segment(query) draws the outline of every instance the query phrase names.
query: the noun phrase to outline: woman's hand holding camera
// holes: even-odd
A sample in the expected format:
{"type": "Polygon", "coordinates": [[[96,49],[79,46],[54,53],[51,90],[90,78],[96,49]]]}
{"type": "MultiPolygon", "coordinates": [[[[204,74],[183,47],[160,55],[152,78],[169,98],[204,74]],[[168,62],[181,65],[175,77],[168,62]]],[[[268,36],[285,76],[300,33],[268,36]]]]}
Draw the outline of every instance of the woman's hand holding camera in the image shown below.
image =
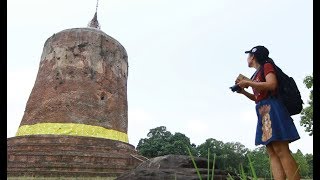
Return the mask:
{"type": "Polygon", "coordinates": [[[237,78],[236,83],[242,88],[248,88],[249,86],[250,81],[248,80],[244,80],[246,79],[238,80],[237,78]]]}
{"type": "Polygon", "coordinates": [[[241,74],[238,74],[240,75],[236,78],[235,85],[234,85],[231,87],[229,88],[233,91],[231,92],[236,92],[241,94],[245,94],[247,92],[243,89],[246,88],[250,87],[249,86],[250,81],[251,83],[251,79],[248,78],[241,74]]]}
{"type": "Polygon", "coordinates": [[[240,87],[236,92],[242,94],[245,92],[244,88],[248,88],[249,86],[249,81],[244,79],[240,80],[241,79],[236,79],[235,83],[240,87]]]}

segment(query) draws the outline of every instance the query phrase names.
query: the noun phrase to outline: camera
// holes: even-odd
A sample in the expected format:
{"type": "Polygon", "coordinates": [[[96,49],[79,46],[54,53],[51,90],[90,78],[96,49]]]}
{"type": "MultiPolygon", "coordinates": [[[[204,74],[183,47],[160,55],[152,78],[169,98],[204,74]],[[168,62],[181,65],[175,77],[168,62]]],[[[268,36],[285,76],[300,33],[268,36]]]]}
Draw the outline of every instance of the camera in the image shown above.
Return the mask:
{"type": "Polygon", "coordinates": [[[239,85],[237,84],[236,84],[233,86],[229,88],[233,91],[231,92],[239,91],[241,89],[239,85]]]}
{"type": "MultiPolygon", "coordinates": [[[[231,92],[237,92],[235,91],[240,92],[241,88],[238,84],[236,84],[231,87],[229,88],[233,91],[231,92]]],[[[246,80],[251,80],[245,76],[241,74],[239,74],[237,78],[237,80],[241,80],[245,79],[246,80]]]]}

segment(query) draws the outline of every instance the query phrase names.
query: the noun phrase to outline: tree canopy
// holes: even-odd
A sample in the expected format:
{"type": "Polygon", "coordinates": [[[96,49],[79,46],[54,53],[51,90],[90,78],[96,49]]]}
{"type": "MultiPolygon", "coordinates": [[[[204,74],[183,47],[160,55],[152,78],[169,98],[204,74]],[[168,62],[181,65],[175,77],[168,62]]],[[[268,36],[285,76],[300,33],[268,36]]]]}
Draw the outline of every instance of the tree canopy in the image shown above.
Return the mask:
{"type": "MultiPolygon", "coordinates": [[[[219,140],[212,138],[205,139],[205,142],[197,146],[189,141],[191,140],[185,134],[178,132],[173,134],[167,130],[165,126],[160,126],[149,131],[146,138],[141,138],[136,148],[140,154],[149,158],[172,154],[179,155],[189,155],[187,148],[188,146],[194,156],[208,158],[208,150],[210,151],[209,156],[210,160],[213,160],[215,154],[216,156],[216,165],[219,169],[228,170],[240,174],[240,166],[241,164],[246,174],[250,174],[251,172],[248,159],[248,155],[249,155],[256,173],[258,177],[265,178],[269,178],[271,177],[269,161],[265,146],[260,147],[253,150],[250,150],[242,144],[238,142],[227,142],[225,143],[219,140]]],[[[299,149],[296,153],[291,153],[296,160],[299,166],[301,176],[311,178],[313,177],[312,164],[314,155],[310,154],[303,155],[299,149]]]]}
{"type": "Polygon", "coordinates": [[[308,105],[302,110],[301,115],[300,125],[305,127],[305,130],[307,133],[308,131],[310,136],[313,135],[313,91],[311,88],[313,87],[313,77],[312,75],[310,76],[306,76],[303,82],[305,82],[304,83],[308,89],[311,89],[310,93],[308,102],[307,103],[308,105]]]}
{"type": "Polygon", "coordinates": [[[150,130],[150,131],[147,135],[148,138],[140,139],[140,140],[137,146],[137,150],[143,155],[149,158],[165,155],[171,154],[180,155],[188,155],[188,152],[186,147],[188,147],[194,152],[195,145],[190,143],[190,139],[188,137],[181,133],[177,133],[173,134],[171,132],[167,131],[165,126],[161,126],[156,128],[150,130]]]}

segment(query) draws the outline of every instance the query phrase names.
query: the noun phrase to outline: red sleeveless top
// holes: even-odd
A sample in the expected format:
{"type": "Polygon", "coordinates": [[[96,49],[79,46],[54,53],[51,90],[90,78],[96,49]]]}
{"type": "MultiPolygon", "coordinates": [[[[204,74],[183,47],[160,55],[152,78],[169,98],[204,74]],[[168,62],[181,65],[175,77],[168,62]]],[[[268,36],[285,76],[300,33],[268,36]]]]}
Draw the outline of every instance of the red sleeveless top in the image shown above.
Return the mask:
{"type": "MultiPolygon", "coordinates": [[[[256,71],[258,71],[255,76],[252,80],[255,82],[265,82],[265,76],[266,78],[267,74],[272,73],[276,74],[276,72],[272,64],[270,63],[265,63],[263,69],[264,67],[264,77],[263,79],[262,72],[262,67],[258,70],[256,71]]],[[[269,91],[259,91],[253,88],[252,87],[254,95],[256,99],[255,102],[257,103],[262,100],[265,99],[266,99],[270,96],[269,91]]],[[[276,93],[276,91],[272,92],[272,95],[275,95],[276,93]]]]}

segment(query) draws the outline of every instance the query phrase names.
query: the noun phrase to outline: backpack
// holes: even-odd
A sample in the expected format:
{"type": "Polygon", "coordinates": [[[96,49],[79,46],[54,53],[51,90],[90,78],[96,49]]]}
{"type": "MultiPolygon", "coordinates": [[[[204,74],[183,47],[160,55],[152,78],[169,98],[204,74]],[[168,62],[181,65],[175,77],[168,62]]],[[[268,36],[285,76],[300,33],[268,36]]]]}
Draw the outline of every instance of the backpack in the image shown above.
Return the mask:
{"type": "MultiPolygon", "coordinates": [[[[276,97],[277,98],[282,102],[288,111],[290,115],[294,115],[298,114],[302,111],[303,107],[303,100],[301,99],[301,95],[299,90],[293,78],[284,73],[271,59],[271,62],[269,61],[273,66],[275,68],[278,84],[278,89],[276,97]]],[[[263,65],[262,72],[262,76],[265,81],[264,72],[264,67],[263,65]]]]}

